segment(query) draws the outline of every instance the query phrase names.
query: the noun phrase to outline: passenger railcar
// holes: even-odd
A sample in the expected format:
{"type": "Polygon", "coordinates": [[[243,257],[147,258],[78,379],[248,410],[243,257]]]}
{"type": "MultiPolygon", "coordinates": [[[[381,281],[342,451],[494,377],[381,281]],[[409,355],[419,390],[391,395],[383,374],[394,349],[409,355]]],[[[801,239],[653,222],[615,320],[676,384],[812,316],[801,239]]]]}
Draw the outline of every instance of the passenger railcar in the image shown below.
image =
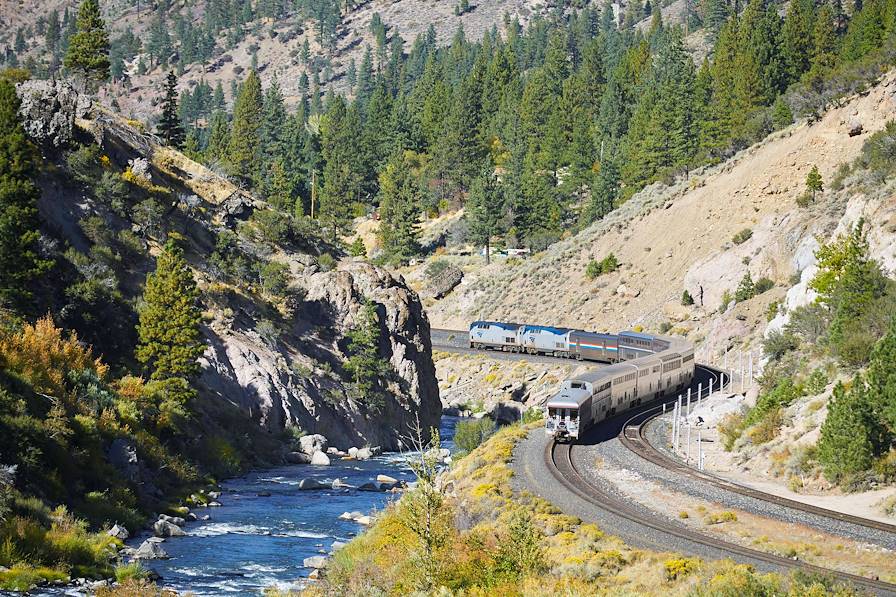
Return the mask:
{"type": "Polygon", "coordinates": [[[545,433],[558,441],[569,441],[577,439],[591,426],[643,403],[651,402],[664,395],[680,393],[690,384],[694,373],[693,346],[682,340],[624,332],[617,336],[621,360],[615,364],[577,376],[563,382],[560,391],[548,401],[545,407],[545,433]]]}
{"type": "Polygon", "coordinates": [[[588,360],[608,362],[616,362],[619,358],[617,336],[611,334],[590,332],[578,330],[571,330],[568,337],[569,347],[569,354],[579,360],[588,360]]]}

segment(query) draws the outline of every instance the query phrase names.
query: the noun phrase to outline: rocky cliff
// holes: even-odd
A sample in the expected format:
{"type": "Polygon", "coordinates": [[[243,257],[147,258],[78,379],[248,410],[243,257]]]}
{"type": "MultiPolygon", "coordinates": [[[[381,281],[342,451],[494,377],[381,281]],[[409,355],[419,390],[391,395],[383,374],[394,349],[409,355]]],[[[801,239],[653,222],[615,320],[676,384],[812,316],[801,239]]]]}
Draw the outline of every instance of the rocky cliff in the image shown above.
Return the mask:
{"type": "Polygon", "coordinates": [[[111,267],[117,271],[117,288],[133,305],[139,296],[143,279],[165,238],[178,238],[202,288],[207,349],[203,358],[198,411],[212,417],[234,406],[263,430],[275,435],[290,428],[303,433],[323,433],[337,449],[368,444],[390,450],[401,448],[401,439],[418,420],[423,429],[438,425],[441,409],[431,350],[428,320],[417,295],[400,279],[366,262],[346,260],[324,269],[317,258],[325,251],[338,257],[341,251],[312,234],[295,242],[261,241],[251,214],[270,209],[265,202],[244,192],[236,184],[160,143],[135,124],[88,102],[63,82],[28,81],[18,86],[26,128],[42,149],[46,163],[39,206],[50,246],[68,246],[87,256],[98,244],[98,220],[104,237],[131,239],[131,249],[119,251],[111,267]],[[346,338],[364,301],[375,304],[380,330],[379,356],[389,364],[382,404],[373,409],[358,399],[344,366],[348,351],[346,338]],[[260,290],[258,280],[226,278],[212,263],[217,237],[233,234],[254,278],[265,264],[279,263],[287,290],[275,296],[260,290]],[[72,169],[72,152],[96,144],[100,149],[100,174],[128,181],[128,195],[112,209],[90,181],[74,182],[66,169],[72,169]],[[151,227],[138,214],[150,199],[159,203],[162,222],[151,227]]]}

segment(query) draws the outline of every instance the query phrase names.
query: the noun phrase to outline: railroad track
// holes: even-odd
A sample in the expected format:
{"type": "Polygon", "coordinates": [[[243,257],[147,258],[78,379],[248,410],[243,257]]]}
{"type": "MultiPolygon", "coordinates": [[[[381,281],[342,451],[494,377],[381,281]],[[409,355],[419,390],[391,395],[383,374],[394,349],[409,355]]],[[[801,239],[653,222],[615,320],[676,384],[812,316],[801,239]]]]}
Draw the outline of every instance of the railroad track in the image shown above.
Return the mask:
{"type": "MultiPolygon", "coordinates": [[[[645,436],[645,429],[648,423],[662,415],[661,405],[638,413],[625,422],[619,435],[619,439],[622,445],[642,458],[667,470],[693,478],[721,489],[773,504],[873,530],[896,534],[896,525],[860,517],[816,506],[757,490],[693,468],[665,454],[649,442],[645,436]]],[[[723,373],[701,366],[705,370],[722,375],[723,373]]]]}
{"type": "Polygon", "coordinates": [[[699,533],[654,513],[645,512],[633,506],[615,494],[606,491],[587,480],[578,470],[572,457],[574,445],[548,442],[544,454],[545,464],[555,479],[569,491],[598,508],[663,534],[749,560],[762,562],[781,569],[798,569],[833,577],[881,595],[896,595],[896,584],[830,569],[756,550],[699,533]]]}

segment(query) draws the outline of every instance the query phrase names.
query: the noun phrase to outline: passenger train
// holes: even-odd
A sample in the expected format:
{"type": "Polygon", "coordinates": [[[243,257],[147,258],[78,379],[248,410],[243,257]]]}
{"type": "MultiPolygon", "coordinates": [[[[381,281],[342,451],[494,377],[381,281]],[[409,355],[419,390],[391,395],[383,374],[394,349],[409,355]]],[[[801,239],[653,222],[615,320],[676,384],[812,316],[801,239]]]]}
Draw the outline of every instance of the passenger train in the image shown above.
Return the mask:
{"type": "Polygon", "coordinates": [[[625,331],[618,334],[597,333],[565,328],[484,321],[477,321],[470,325],[470,348],[523,352],[611,363],[607,367],[583,373],[562,382],[559,392],[549,399],[545,407],[545,431],[557,441],[569,441],[577,439],[591,426],[614,415],[667,394],[675,395],[689,386],[694,374],[694,350],[691,344],[682,339],[625,331]]]}

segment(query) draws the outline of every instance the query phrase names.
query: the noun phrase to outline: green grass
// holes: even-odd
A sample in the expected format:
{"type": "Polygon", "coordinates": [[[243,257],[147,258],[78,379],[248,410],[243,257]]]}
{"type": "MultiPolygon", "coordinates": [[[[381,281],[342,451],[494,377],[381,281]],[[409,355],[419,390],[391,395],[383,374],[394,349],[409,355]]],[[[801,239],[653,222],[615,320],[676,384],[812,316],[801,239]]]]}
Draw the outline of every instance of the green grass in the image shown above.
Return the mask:
{"type": "Polygon", "coordinates": [[[4,590],[19,591],[27,591],[39,585],[58,581],[65,582],[69,582],[69,576],[65,571],[57,569],[41,566],[35,567],[25,564],[17,564],[6,570],[0,572],[0,589],[4,590]]]}

